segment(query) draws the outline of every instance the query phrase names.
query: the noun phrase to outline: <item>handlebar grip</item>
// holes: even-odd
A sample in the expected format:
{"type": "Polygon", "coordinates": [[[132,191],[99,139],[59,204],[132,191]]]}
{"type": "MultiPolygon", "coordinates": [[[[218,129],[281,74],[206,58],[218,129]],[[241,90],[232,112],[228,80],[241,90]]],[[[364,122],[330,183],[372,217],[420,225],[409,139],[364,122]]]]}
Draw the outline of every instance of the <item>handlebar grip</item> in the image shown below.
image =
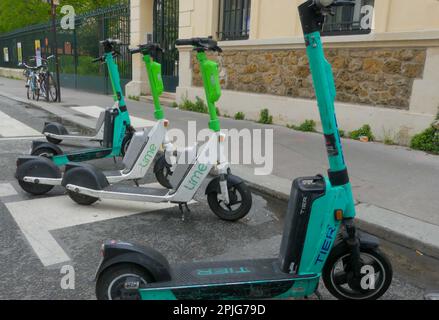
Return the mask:
{"type": "Polygon", "coordinates": [[[137,49],[129,49],[130,54],[136,54],[141,52],[140,48],[135,48],[137,49]]]}
{"type": "Polygon", "coordinates": [[[103,61],[103,57],[99,57],[97,58],[92,60],[92,63],[102,62],[103,61]]]}
{"type": "Polygon", "coordinates": [[[179,39],[175,42],[176,46],[183,46],[185,45],[192,46],[196,45],[199,41],[196,41],[196,39],[179,39]]]}

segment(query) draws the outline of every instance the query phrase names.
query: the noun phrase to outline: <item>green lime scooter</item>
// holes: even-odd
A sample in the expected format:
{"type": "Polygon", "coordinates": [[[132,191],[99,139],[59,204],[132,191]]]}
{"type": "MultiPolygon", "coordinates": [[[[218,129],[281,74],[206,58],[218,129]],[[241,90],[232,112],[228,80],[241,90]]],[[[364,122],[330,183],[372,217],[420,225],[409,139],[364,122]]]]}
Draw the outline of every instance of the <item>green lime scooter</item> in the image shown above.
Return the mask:
{"type": "Polygon", "coordinates": [[[392,281],[392,268],[390,262],[379,250],[378,240],[374,237],[357,232],[354,222],[355,210],[352,191],[345,162],[335,114],[334,102],[336,94],[332,69],[325,57],[320,34],[325,16],[333,11],[335,6],[350,5],[352,1],[320,0],[309,0],[298,7],[305,37],[305,41],[327,147],[330,169],[328,178],[321,176],[298,178],[293,182],[280,250],[279,258],[236,261],[204,262],[170,266],[166,258],[158,252],[150,248],[117,241],[107,241],[102,248],[103,259],[97,271],[96,293],[98,299],[143,299],[147,300],[182,299],[254,299],[307,297],[317,292],[321,276],[329,291],[337,298],[354,300],[377,299],[386,292],[392,281]]]}
{"type": "Polygon", "coordinates": [[[24,191],[34,195],[39,195],[47,193],[53,188],[53,184],[60,179],[62,175],[60,167],[64,166],[71,162],[81,162],[105,158],[112,158],[123,156],[127,150],[132,137],[135,131],[132,126],[121,86],[119,73],[115,58],[119,54],[115,48],[119,40],[108,39],[100,42],[104,49],[104,55],[94,60],[93,62],[102,62],[107,64],[111,82],[117,102],[115,107],[105,110],[102,147],[98,148],[84,149],[65,153],[56,145],[48,142],[40,141],[33,141],[31,155],[20,157],[17,161],[16,177],[24,191]],[[24,182],[25,177],[32,177],[24,182]]]}

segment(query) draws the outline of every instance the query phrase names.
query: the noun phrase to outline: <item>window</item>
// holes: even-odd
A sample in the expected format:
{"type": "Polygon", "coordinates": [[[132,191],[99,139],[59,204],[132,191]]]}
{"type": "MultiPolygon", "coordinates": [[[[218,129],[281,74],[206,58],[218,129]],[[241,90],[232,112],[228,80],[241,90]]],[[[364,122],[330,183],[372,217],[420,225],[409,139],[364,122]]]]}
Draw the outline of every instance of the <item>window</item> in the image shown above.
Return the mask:
{"type": "Polygon", "coordinates": [[[250,24],[250,18],[251,0],[220,0],[219,11],[219,19],[218,36],[219,40],[245,40],[249,38],[250,24]]]}
{"type": "Polygon", "coordinates": [[[371,27],[366,28],[362,27],[362,20],[366,19],[366,13],[362,9],[363,7],[368,6],[374,6],[374,0],[355,0],[355,6],[347,6],[339,7],[335,9],[335,16],[328,15],[325,22],[323,29],[323,35],[336,35],[359,34],[363,34],[370,33],[371,27]]]}

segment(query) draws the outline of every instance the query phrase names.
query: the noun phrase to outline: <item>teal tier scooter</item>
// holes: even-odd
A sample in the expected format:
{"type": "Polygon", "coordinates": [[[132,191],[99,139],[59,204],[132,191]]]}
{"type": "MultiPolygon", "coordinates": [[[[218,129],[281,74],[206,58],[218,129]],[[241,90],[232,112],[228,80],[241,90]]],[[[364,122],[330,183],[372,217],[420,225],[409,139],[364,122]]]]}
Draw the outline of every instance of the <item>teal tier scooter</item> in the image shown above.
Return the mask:
{"type": "Polygon", "coordinates": [[[121,86],[119,73],[115,58],[119,54],[115,48],[119,40],[108,39],[100,42],[104,50],[104,55],[94,60],[94,62],[101,62],[107,65],[115,97],[117,98],[115,106],[105,110],[104,123],[103,125],[104,129],[102,147],[96,148],[76,150],[71,152],[64,153],[57,145],[47,142],[41,141],[33,141],[31,155],[20,157],[17,161],[16,177],[23,190],[34,195],[41,195],[50,191],[55,186],[49,182],[57,182],[62,177],[61,167],[71,162],[81,162],[105,158],[112,158],[123,156],[126,152],[135,131],[131,123],[121,86]]]}
{"type": "Polygon", "coordinates": [[[166,258],[151,248],[115,241],[104,242],[102,249],[103,259],[97,271],[96,292],[98,299],[142,299],[146,300],[187,299],[255,299],[307,297],[317,291],[321,276],[327,288],[336,298],[356,300],[377,299],[386,292],[392,282],[392,268],[388,259],[380,252],[378,240],[374,237],[357,232],[354,222],[355,210],[352,191],[345,162],[335,114],[334,102],[336,94],[331,66],[325,58],[320,35],[325,16],[338,5],[350,5],[350,1],[310,0],[299,6],[300,17],[305,35],[305,41],[327,147],[330,168],[329,177],[317,176],[296,179],[293,183],[285,223],[279,258],[235,261],[204,262],[170,266],[166,258]]]}

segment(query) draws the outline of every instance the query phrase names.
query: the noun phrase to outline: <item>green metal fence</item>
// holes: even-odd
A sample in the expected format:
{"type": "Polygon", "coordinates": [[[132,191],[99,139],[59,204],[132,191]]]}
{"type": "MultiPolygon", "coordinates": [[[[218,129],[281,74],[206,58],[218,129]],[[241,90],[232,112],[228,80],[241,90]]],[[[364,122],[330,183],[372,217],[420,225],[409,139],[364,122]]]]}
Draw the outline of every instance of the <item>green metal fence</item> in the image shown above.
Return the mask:
{"type": "MultiPolygon", "coordinates": [[[[120,47],[121,56],[117,58],[123,87],[132,79],[131,56],[128,51],[130,40],[130,12],[129,5],[125,4],[98,10],[85,15],[76,16],[74,30],[63,30],[58,22],[57,29],[58,52],[60,63],[60,76],[61,86],[96,92],[111,93],[111,87],[105,66],[91,62],[95,58],[102,54],[99,41],[110,37],[120,39],[122,43],[120,47]]],[[[40,44],[43,58],[52,55],[52,41],[51,24],[47,23],[17,30],[0,36],[0,67],[18,68],[19,61],[23,60],[29,63],[30,57],[36,56],[36,45],[40,44]]],[[[55,70],[52,62],[51,69],[55,70]]]]}

